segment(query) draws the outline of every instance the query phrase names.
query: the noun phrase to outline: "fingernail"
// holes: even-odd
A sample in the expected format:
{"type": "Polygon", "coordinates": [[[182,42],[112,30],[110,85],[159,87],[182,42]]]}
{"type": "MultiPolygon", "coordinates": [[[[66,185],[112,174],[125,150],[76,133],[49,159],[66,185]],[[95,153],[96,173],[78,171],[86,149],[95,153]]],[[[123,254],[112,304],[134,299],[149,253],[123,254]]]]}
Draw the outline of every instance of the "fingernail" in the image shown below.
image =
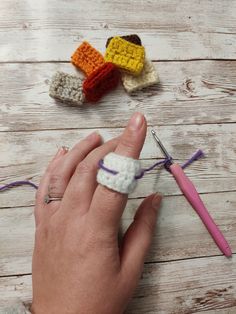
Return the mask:
{"type": "Polygon", "coordinates": [[[135,113],[134,113],[129,121],[128,125],[130,129],[135,130],[136,130],[140,129],[143,123],[144,119],[143,115],[141,113],[137,112],[135,113]]]}
{"type": "Polygon", "coordinates": [[[162,194],[158,193],[156,194],[155,194],[152,200],[152,204],[153,208],[157,210],[158,209],[159,209],[161,202],[163,197],[162,194]]]}
{"type": "Polygon", "coordinates": [[[87,140],[92,140],[98,137],[99,136],[100,138],[100,134],[97,132],[95,131],[93,132],[86,137],[87,140]]]}
{"type": "Polygon", "coordinates": [[[61,147],[66,154],[69,150],[69,147],[67,146],[63,146],[61,147]]]}
{"type": "Polygon", "coordinates": [[[59,148],[57,152],[55,157],[58,157],[66,153],[69,149],[68,147],[64,146],[63,146],[59,148]]]}

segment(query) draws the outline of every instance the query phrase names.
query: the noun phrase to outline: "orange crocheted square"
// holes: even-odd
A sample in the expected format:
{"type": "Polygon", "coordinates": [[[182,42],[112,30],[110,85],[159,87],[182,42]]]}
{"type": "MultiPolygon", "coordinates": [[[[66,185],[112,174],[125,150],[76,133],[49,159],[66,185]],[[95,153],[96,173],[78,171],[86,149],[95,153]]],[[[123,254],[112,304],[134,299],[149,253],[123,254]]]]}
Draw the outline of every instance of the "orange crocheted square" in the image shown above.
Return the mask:
{"type": "Polygon", "coordinates": [[[87,42],[85,41],[80,45],[74,53],[71,58],[71,62],[77,67],[81,69],[87,76],[100,67],[105,63],[104,58],[101,53],[94,48],[87,42]]]}
{"type": "Polygon", "coordinates": [[[119,83],[120,79],[120,72],[119,70],[114,64],[110,63],[104,63],[100,68],[95,71],[84,81],[83,86],[83,91],[87,100],[92,102],[96,102],[97,101],[105,94],[116,87],[119,83]]]}
{"type": "Polygon", "coordinates": [[[143,46],[140,46],[132,43],[122,38],[117,36],[112,38],[106,50],[105,57],[105,61],[107,62],[111,62],[118,66],[120,68],[134,75],[139,75],[143,69],[144,63],[145,51],[143,46]]]}

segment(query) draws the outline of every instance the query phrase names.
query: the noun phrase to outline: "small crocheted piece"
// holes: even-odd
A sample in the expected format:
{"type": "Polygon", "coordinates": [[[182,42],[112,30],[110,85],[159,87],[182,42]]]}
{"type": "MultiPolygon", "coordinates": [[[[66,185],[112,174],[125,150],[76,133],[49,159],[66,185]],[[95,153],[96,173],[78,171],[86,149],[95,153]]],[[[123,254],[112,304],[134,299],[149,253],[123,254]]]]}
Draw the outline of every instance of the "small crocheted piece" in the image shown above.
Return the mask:
{"type": "Polygon", "coordinates": [[[98,51],[87,42],[83,42],[77,49],[74,53],[71,58],[71,62],[77,67],[83,71],[87,76],[104,64],[104,58],[100,52],[98,51]]]}
{"type": "Polygon", "coordinates": [[[134,75],[139,75],[143,68],[144,64],[145,51],[143,46],[140,46],[127,41],[124,39],[120,37],[116,37],[112,38],[106,50],[105,57],[105,61],[114,63],[116,65],[120,68],[134,75]]]}
{"type": "Polygon", "coordinates": [[[97,101],[105,94],[116,87],[119,83],[120,79],[120,72],[119,70],[114,64],[110,63],[104,63],[100,68],[95,71],[84,81],[83,86],[83,91],[87,100],[92,102],[96,102],[97,101]]]}
{"type": "Polygon", "coordinates": [[[84,96],[82,88],[82,81],[79,77],[64,73],[65,72],[56,72],[52,78],[49,91],[49,95],[53,98],[54,98],[66,103],[70,103],[76,105],[82,105],[84,102],[85,97],[84,96]]]}
{"type": "MultiPolygon", "coordinates": [[[[119,36],[124,39],[125,39],[125,40],[135,44],[141,46],[142,44],[141,40],[139,36],[135,34],[130,34],[132,35],[119,36]]],[[[109,37],[107,40],[106,44],[106,48],[107,48],[110,42],[113,37],[109,37]]]]}
{"type": "Polygon", "coordinates": [[[144,64],[144,68],[139,76],[133,76],[127,73],[122,73],[122,79],[123,85],[125,89],[128,93],[131,93],[149,86],[151,86],[158,83],[159,82],[159,78],[156,70],[153,63],[150,61],[146,59],[144,64]]]}
{"type": "Polygon", "coordinates": [[[140,161],[127,157],[122,156],[112,152],[105,156],[103,160],[104,166],[117,172],[117,174],[115,175],[104,170],[100,168],[97,174],[97,182],[104,186],[105,186],[113,190],[121,193],[128,194],[132,192],[135,188],[137,184],[137,180],[134,178],[141,172],[141,165],[140,161]]]}

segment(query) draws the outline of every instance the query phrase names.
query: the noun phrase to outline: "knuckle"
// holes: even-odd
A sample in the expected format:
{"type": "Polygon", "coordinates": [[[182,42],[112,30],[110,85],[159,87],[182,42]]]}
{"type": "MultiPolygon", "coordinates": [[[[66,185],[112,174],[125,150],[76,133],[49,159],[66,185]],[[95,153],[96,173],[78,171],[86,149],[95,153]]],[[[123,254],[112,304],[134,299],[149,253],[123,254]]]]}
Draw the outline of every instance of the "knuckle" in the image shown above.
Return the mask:
{"type": "Polygon", "coordinates": [[[121,140],[121,145],[125,147],[125,149],[129,151],[133,151],[135,147],[134,145],[135,141],[134,141],[132,136],[125,136],[127,137],[123,137],[121,140]]]}
{"type": "Polygon", "coordinates": [[[84,139],[79,142],[80,143],[75,144],[74,148],[73,149],[79,153],[79,154],[84,155],[86,154],[91,145],[89,141],[86,139],[84,139]]]}
{"type": "Polygon", "coordinates": [[[88,230],[85,235],[84,237],[83,246],[86,252],[91,252],[97,249],[98,246],[100,249],[100,250],[104,249],[108,249],[114,246],[114,243],[116,243],[116,240],[114,236],[113,237],[114,231],[111,235],[111,231],[109,234],[103,231],[97,232],[99,231],[92,230],[88,230]]]}
{"type": "Polygon", "coordinates": [[[106,204],[111,204],[111,205],[119,201],[121,201],[121,197],[123,198],[120,193],[112,190],[108,188],[101,185],[100,188],[99,193],[99,197],[102,202],[103,202],[104,198],[106,200],[106,204]]]}
{"type": "Polygon", "coordinates": [[[80,174],[85,174],[93,172],[97,170],[97,166],[96,166],[93,164],[85,161],[81,161],[83,162],[80,162],[76,169],[76,172],[80,174]]]}
{"type": "Polygon", "coordinates": [[[60,174],[52,174],[50,178],[49,184],[48,191],[52,197],[52,194],[64,193],[65,188],[66,184],[64,176],[60,174]]]}
{"type": "Polygon", "coordinates": [[[52,159],[48,165],[47,170],[46,168],[46,173],[50,174],[54,171],[56,166],[57,166],[56,160],[54,157],[53,161],[52,159]]]}
{"type": "Polygon", "coordinates": [[[50,183],[52,186],[57,185],[58,185],[58,182],[62,182],[61,181],[63,178],[64,177],[60,174],[52,174],[50,178],[50,183]]]}
{"type": "Polygon", "coordinates": [[[83,150],[83,142],[85,140],[80,141],[74,145],[73,150],[80,152],[81,150],[82,148],[83,150]]]}
{"type": "Polygon", "coordinates": [[[147,219],[143,219],[142,221],[143,227],[147,233],[148,234],[153,234],[155,229],[155,225],[151,220],[147,219]]]}

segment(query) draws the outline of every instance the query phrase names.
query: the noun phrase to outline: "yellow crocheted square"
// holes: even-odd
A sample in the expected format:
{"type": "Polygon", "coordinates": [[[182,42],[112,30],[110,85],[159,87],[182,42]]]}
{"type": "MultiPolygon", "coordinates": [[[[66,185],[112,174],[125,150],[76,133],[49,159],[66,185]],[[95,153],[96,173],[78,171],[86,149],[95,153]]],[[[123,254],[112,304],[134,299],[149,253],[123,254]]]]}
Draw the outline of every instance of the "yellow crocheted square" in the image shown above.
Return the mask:
{"type": "Polygon", "coordinates": [[[107,62],[111,62],[113,63],[120,68],[134,75],[138,75],[140,74],[142,70],[144,65],[145,51],[143,46],[140,46],[127,41],[122,38],[117,36],[112,38],[106,50],[105,57],[105,61],[107,62]]]}
{"type": "Polygon", "coordinates": [[[87,76],[104,64],[105,62],[104,58],[101,53],[94,48],[87,42],[85,41],[80,45],[74,53],[71,58],[71,62],[77,67],[81,69],[87,76]]]}

